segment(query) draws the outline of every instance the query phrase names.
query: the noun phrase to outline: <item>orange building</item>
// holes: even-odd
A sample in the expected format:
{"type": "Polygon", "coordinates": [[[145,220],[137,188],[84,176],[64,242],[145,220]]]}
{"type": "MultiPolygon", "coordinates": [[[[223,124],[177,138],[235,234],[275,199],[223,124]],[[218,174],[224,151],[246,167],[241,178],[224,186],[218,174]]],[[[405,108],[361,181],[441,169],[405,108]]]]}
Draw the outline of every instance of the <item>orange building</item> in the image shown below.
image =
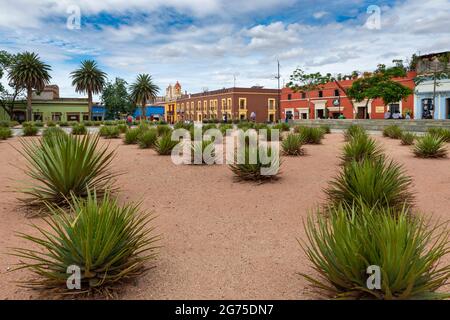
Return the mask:
{"type": "MultiPolygon", "coordinates": [[[[372,119],[383,119],[385,113],[389,110],[393,113],[410,114],[413,118],[414,102],[414,94],[410,95],[407,99],[385,106],[382,99],[377,99],[369,101],[366,108],[367,101],[359,102],[354,102],[354,107],[352,107],[351,101],[340,87],[346,89],[352,86],[354,80],[344,80],[339,82],[339,86],[333,82],[325,84],[321,89],[310,92],[308,100],[306,93],[300,92],[294,92],[289,88],[282,88],[281,101],[282,119],[288,117],[295,120],[302,119],[315,119],[338,118],[341,113],[348,119],[356,118],[361,119],[369,118],[372,119]]],[[[409,72],[406,77],[393,79],[414,90],[415,86],[414,79],[416,76],[416,72],[409,72]]]]}

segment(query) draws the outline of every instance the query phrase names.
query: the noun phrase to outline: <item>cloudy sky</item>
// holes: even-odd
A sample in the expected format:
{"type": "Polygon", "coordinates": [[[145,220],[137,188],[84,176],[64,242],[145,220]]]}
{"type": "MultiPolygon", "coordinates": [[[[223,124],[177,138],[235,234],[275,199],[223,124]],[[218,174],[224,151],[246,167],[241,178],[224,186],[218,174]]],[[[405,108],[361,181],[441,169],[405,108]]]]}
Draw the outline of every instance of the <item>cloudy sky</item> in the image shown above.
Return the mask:
{"type": "Polygon", "coordinates": [[[26,50],[37,52],[43,60],[52,66],[52,83],[59,84],[62,96],[77,97],[70,83],[69,74],[84,59],[95,59],[110,78],[121,77],[131,83],[138,73],[150,73],[162,90],[179,80],[186,91],[194,93],[205,88],[214,89],[231,86],[235,75],[237,86],[261,85],[276,88],[276,60],[280,59],[282,79],[288,81],[290,73],[297,67],[313,72],[349,73],[354,70],[373,70],[378,63],[390,64],[393,59],[407,59],[414,53],[426,53],[450,50],[450,0],[284,0],[60,0],[0,0],[0,50],[18,52],[26,50]],[[75,16],[78,10],[81,15],[81,25],[77,28],[75,16]]]}

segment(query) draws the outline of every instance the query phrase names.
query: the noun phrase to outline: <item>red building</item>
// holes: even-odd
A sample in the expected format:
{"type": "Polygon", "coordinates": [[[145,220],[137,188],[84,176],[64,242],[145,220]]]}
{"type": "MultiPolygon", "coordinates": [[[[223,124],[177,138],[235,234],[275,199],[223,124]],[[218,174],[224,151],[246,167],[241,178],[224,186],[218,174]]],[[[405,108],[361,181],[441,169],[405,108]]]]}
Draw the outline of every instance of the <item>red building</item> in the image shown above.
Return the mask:
{"type": "MultiPolygon", "coordinates": [[[[405,100],[386,106],[381,99],[369,101],[366,110],[366,101],[360,102],[354,102],[354,111],[350,100],[340,86],[345,89],[350,88],[354,80],[344,80],[339,82],[339,86],[333,82],[327,83],[319,90],[309,92],[309,102],[306,93],[300,92],[295,93],[290,88],[283,88],[281,95],[281,104],[282,118],[284,119],[288,116],[295,120],[302,119],[315,119],[338,118],[341,113],[348,119],[356,118],[361,119],[367,118],[374,119],[383,119],[385,114],[389,109],[393,114],[398,112],[405,115],[408,111],[413,118],[414,102],[414,95],[412,94],[405,100]]],[[[405,78],[393,79],[412,89],[415,88],[414,78],[416,77],[416,72],[409,72],[405,78]]]]}

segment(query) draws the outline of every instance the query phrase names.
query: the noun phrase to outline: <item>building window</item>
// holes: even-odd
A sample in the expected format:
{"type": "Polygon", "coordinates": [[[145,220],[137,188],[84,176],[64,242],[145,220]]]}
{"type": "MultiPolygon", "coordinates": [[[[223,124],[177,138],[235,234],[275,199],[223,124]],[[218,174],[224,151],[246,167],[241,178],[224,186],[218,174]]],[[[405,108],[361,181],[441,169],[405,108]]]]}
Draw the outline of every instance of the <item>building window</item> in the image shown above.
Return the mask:
{"type": "Polygon", "coordinates": [[[232,100],[233,99],[229,98],[227,100],[227,110],[231,110],[232,108],[232,100]]]}
{"type": "Polygon", "coordinates": [[[340,97],[340,93],[339,89],[335,89],[334,94],[334,96],[338,97],[339,95],[340,97]]]}
{"type": "Polygon", "coordinates": [[[43,113],[39,112],[35,112],[33,115],[33,120],[36,121],[43,121],[43,113]]]}
{"type": "Polygon", "coordinates": [[[321,89],[318,94],[320,96],[318,97],[323,97],[323,92],[321,89]]]}
{"type": "Polygon", "coordinates": [[[269,99],[268,102],[268,106],[269,110],[275,110],[276,102],[276,100],[274,99],[269,99]]]}
{"type": "Polygon", "coordinates": [[[400,104],[396,103],[398,104],[391,104],[389,105],[389,109],[391,113],[392,114],[396,114],[400,113],[400,104]]]}
{"type": "Polygon", "coordinates": [[[57,122],[61,121],[62,114],[58,112],[55,113],[54,111],[52,114],[52,121],[56,121],[57,122]]]}
{"type": "Polygon", "coordinates": [[[246,109],[247,105],[247,99],[245,98],[239,98],[239,108],[242,109],[246,109]]]}
{"type": "Polygon", "coordinates": [[[306,93],[304,92],[303,91],[301,95],[302,99],[306,99],[306,93]]]}
{"type": "Polygon", "coordinates": [[[288,100],[292,100],[292,94],[288,94],[288,100]]]}
{"type": "Polygon", "coordinates": [[[226,106],[226,99],[222,99],[221,102],[221,106],[222,110],[224,110],[226,106]]]}

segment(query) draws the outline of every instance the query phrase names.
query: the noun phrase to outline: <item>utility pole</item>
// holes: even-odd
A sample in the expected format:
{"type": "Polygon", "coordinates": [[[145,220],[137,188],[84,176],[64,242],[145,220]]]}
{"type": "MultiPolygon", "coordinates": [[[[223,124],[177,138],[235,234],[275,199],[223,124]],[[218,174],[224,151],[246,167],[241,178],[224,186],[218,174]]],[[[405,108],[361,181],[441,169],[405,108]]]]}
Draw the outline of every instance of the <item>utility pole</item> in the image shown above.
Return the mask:
{"type": "Polygon", "coordinates": [[[280,82],[281,78],[280,71],[280,63],[278,59],[277,62],[277,74],[276,78],[278,82],[278,100],[277,104],[278,112],[278,119],[280,120],[282,119],[281,114],[281,93],[280,82]]]}
{"type": "Polygon", "coordinates": [[[434,63],[434,71],[433,78],[434,76],[433,87],[433,119],[436,119],[437,115],[436,100],[437,90],[437,86],[438,68],[438,63],[436,60],[434,63]]]}

